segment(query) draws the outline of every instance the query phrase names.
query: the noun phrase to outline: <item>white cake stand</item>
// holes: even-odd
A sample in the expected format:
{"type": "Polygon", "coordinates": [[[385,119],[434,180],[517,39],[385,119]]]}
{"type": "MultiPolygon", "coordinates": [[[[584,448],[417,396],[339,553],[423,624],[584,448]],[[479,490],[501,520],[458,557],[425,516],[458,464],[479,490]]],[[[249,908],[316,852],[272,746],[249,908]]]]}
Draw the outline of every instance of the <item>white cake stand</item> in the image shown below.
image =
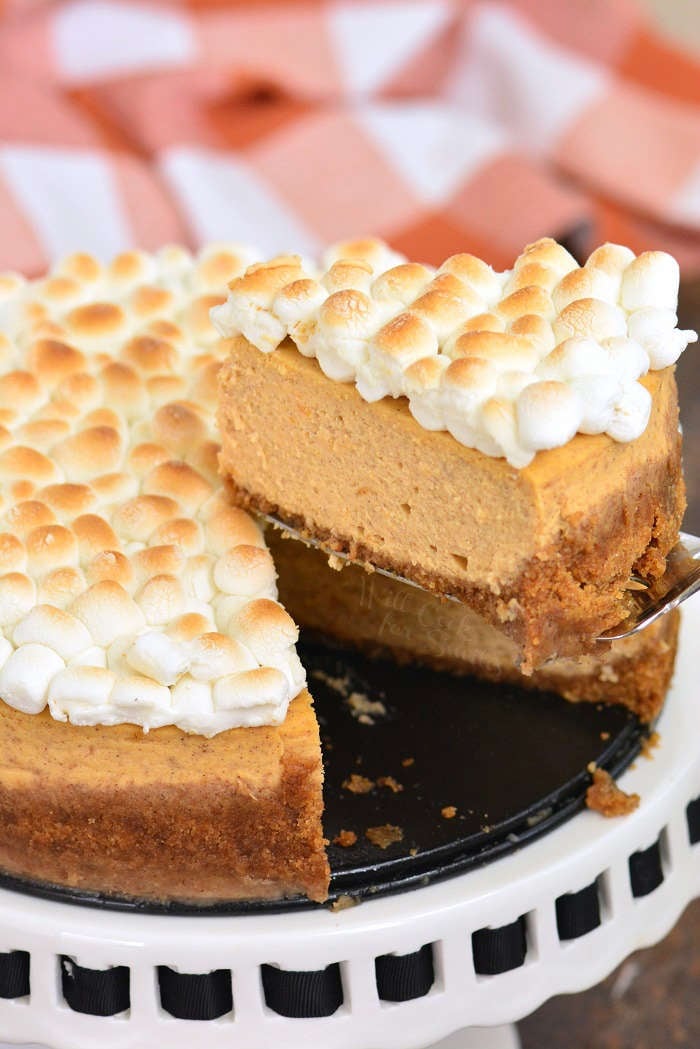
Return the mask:
{"type": "Polygon", "coordinates": [[[277,914],[187,917],[117,912],[70,905],[0,890],[0,952],[21,951],[29,953],[30,994],[0,1001],[0,1042],[35,1042],[57,1049],[139,1049],[149,1046],[190,1049],[196,1037],[198,1049],[299,1049],[314,1043],[326,1049],[417,1049],[438,1043],[441,1049],[517,1049],[514,1024],[553,995],[584,990],[602,979],[631,952],[663,938],[700,888],[700,803],[700,754],[694,641],[700,629],[700,598],[686,605],[676,679],[658,727],[663,741],[650,761],[641,756],[620,781],[625,789],[639,792],[643,801],[633,816],[609,820],[586,811],[519,851],[465,874],[406,893],[369,901],[334,914],[324,909],[277,914]],[[158,971],[163,965],[180,974],[205,974],[217,970],[232,993],[232,1009],[214,1020],[177,1019],[162,1007],[158,971]],[[127,1009],[106,1018],[74,1011],[62,995],[61,957],[92,971],[126,966],[127,1009]],[[331,979],[340,1003],[331,1016],[281,1016],[260,967],[283,982],[312,972],[309,995],[315,979],[331,979]],[[419,955],[432,968],[433,984],[409,1001],[388,1001],[378,985],[376,958],[419,955]],[[473,935],[488,938],[520,928],[526,952],[509,971],[486,975],[483,949],[475,953],[473,935]]]}

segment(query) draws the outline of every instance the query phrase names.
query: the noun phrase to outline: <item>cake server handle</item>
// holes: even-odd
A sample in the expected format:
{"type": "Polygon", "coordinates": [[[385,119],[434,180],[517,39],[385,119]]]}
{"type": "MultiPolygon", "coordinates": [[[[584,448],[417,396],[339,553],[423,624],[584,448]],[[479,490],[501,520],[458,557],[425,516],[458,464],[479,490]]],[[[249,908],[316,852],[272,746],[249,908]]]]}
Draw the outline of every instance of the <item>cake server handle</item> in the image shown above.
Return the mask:
{"type": "Polygon", "coordinates": [[[614,627],[601,634],[598,640],[612,641],[633,635],[650,625],[662,616],[676,608],[700,589],[700,537],[680,532],[680,542],[668,553],[664,575],[648,584],[643,580],[634,580],[640,588],[628,590],[631,607],[628,617],[614,627]]]}

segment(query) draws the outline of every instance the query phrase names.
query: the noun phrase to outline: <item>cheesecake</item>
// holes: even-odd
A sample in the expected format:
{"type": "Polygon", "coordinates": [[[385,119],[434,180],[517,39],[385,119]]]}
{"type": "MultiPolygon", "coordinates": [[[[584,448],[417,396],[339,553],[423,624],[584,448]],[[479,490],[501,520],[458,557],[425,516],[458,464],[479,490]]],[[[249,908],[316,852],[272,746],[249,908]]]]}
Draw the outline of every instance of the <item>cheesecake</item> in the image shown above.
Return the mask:
{"type": "Polygon", "coordinates": [[[296,649],[297,627],[278,600],[273,562],[258,523],[229,502],[218,474],[218,443],[214,420],[221,349],[208,317],[228,279],[243,271],[252,256],[237,246],[211,246],[195,258],[179,248],[123,254],[106,266],[87,255],[71,255],[42,280],[27,282],[15,275],[0,276],[0,837],[0,874],[39,884],[152,901],[194,904],[303,895],[324,900],[330,878],[322,826],[322,767],[318,726],[296,649]]]}
{"type": "Polygon", "coordinates": [[[619,245],[603,245],[580,267],[563,247],[546,238],[526,248],[508,273],[497,273],[472,255],[453,256],[437,270],[415,263],[399,262],[379,244],[338,246],[317,271],[293,255],[255,264],[230,284],[226,303],[211,312],[216,327],[229,342],[219,378],[220,464],[233,500],[242,507],[272,515],[326,550],[396,574],[436,593],[454,597],[510,639],[519,669],[526,674],[554,658],[576,658],[595,649],[599,635],[626,617],[626,589],[632,575],[652,580],[663,573],[667,553],[675,545],[685,504],[674,361],[696,334],[677,329],[678,264],[662,251],[637,256],[619,245]]]}

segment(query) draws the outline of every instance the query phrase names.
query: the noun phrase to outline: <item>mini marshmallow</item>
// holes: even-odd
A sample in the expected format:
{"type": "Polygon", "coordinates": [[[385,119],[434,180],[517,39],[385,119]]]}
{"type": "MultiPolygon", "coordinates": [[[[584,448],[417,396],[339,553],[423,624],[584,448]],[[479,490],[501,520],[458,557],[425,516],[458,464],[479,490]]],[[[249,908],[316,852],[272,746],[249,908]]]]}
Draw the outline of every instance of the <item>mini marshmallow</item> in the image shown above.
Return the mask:
{"type": "Polygon", "coordinates": [[[125,661],[136,671],[164,685],[173,685],[182,674],[189,669],[190,659],[184,646],[161,632],[155,631],[147,631],[137,637],[124,654],[125,661]]]}
{"type": "Polygon", "coordinates": [[[651,307],[676,311],[680,279],[679,263],[670,255],[661,251],[650,251],[643,253],[629,263],[622,275],[620,294],[621,305],[630,312],[651,307]]]}
{"type": "Polygon", "coordinates": [[[232,628],[233,635],[244,644],[258,660],[264,659],[267,653],[279,652],[296,643],[298,639],[298,629],[289,615],[280,605],[271,599],[261,598],[248,603],[235,618],[232,628]]]}
{"type": "Polygon", "coordinates": [[[567,443],[577,431],[581,420],[582,412],[577,396],[567,385],[561,382],[545,381],[528,386],[519,395],[516,404],[516,415],[519,438],[523,446],[534,451],[555,447],[567,443]]]}
{"type": "Polygon", "coordinates": [[[169,688],[143,675],[133,674],[121,678],[117,678],[112,688],[109,699],[110,705],[116,707],[140,720],[146,715],[154,715],[147,720],[151,727],[156,727],[160,724],[166,724],[171,720],[170,716],[171,697],[169,688]]]}
{"type": "Polygon", "coordinates": [[[73,665],[60,670],[51,680],[48,691],[48,700],[50,711],[53,717],[61,721],[69,720],[75,724],[91,724],[91,720],[83,720],[80,716],[80,708],[94,709],[104,707],[109,704],[112,691],[116,682],[116,677],[112,672],[102,667],[87,665],[73,665]]]}
{"type": "Polygon", "coordinates": [[[332,264],[322,279],[322,284],[328,293],[332,294],[337,291],[348,290],[357,290],[365,293],[369,292],[372,280],[373,270],[371,266],[363,260],[356,261],[341,259],[332,264]]]}
{"type": "Polygon", "coordinates": [[[500,397],[493,397],[481,406],[480,419],[485,431],[485,435],[480,435],[479,444],[495,447],[496,451],[485,454],[505,455],[511,465],[519,469],[527,466],[534,456],[534,450],[522,447],[514,405],[511,400],[500,397]]]}
{"type": "Polygon", "coordinates": [[[146,623],[142,611],[121,585],[110,580],[105,580],[92,585],[73,602],[70,611],[85,625],[96,644],[107,647],[119,636],[133,634],[141,630],[146,623]]]}
{"type": "Polygon", "coordinates": [[[602,346],[606,349],[614,375],[623,381],[636,380],[647,373],[651,365],[649,354],[640,344],[633,339],[625,337],[614,337],[603,342],[602,346]]]}
{"type": "Polygon", "coordinates": [[[149,580],[137,595],[136,600],[145,618],[146,622],[152,625],[162,625],[184,613],[185,597],[181,582],[175,577],[171,575],[158,575],[149,580]]]}
{"type": "Polygon", "coordinates": [[[471,254],[458,254],[447,259],[438,270],[438,274],[449,273],[456,277],[486,303],[492,305],[501,298],[505,279],[505,275],[495,273],[491,267],[481,260],[471,254]]]}
{"type": "Polygon", "coordinates": [[[387,270],[375,279],[371,287],[371,295],[374,300],[381,303],[394,303],[406,306],[420,296],[434,277],[434,270],[426,266],[415,263],[406,263],[387,270]]]}
{"type": "Polygon", "coordinates": [[[185,673],[175,684],[171,690],[171,704],[174,723],[184,731],[208,734],[206,728],[214,712],[213,691],[210,683],[195,679],[185,673]]]}
{"type": "Polygon", "coordinates": [[[569,385],[578,398],[582,413],[578,431],[587,434],[594,434],[606,432],[611,422],[616,404],[623,392],[623,383],[617,375],[603,374],[589,374],[575,377],[569,385]]]}
{"type": "Polygon", "coordinates": [[[625,442],[633,440],[646,430],[651,410],[651,396],[647,390],[638,383],[630,383],[625,389],[623,394],[614,405],[612,417],[605,432],[615,440],[625,442]]]}
{"type": "Polygon", "coordinates": [[[34,580],[20,572],[11,572],[0,576],[0,627],[6,628],[12,625],[29,613],[36,600],[36,588],[34,580]]]}
{"type": "Polygon", "coordinates": [[[68,661],[70,666],[79,666],[107,668],[107,652],[103,646],[92,645],[68,661]]]}
{"type": "Polygon", "coordinates": [[[571,303],[584,299],[592,299],[604,301],[613,304],[617,303],[619,287],[619,280],[600,269],[592,267],[584,267],[572,271],[565,275],[553,290],[552,295],[552,301],[557,313],[563,312],[571,303]]]}
{"type": "Polygon", "coordinates": [[[36,606],[16,624],[11,638],[16,647],[29,643],[40,643],[46,645],[67,661],[92,645],[92,638],[82,622],[69,613],[49,605],[41,604],[36,606]]]}
{"type": "Polygon", "coordinates": [[[20,645],[8,658],[0,671],[0,695],[3,701],[15,709],[28,714],[38,714],[46,707],[51,680],[66,666],[63,660],[54,650],[45,645],[32,643],[20,645]]]}
{"type": "Polygon", "coordinates": [[[252,670],[236,673],[218,679],[213,688],[214,705],[220,710],[245,710],[263,705],[281,706],[286,702],[289,692],[287,681],[284,674],[279,670],[268,667],[261,667],[252,670]]]}
{"type": "Polygon", "coordinates": [[[564,382],[581,376],[590,375],[605,374],[609,369],[610,364],[609,355],[599,343],[592,339],[580,336],[566,339],[541,361],[537,368],[537,373],[541,378],[564,382]]]}
{"type": "Polygon", "coordinates": [[[257,595],[275,596],[275,583],[276,575],[273,561],[269,551],[257,547],[240,545],[230,548],[214,565],[214,580],[219,589],[227,594],[250,597],[257,595]]]}
{"type": "Polygon", "coordinates": [[[666,367],[674,363],[689,344],[698,341],[696,332],[676,329],[677,318],[673,309],[651,308],[643,308],[630,314],[628,325],[629,336],[640,344],[649,354],[651,368],[655,370],[666,367]]]}
{"type": "Polygon", "coordinates": [[[398,396],[402,389],[403,374],[406,368],[420,359],[437,353],[438,343],[432,328],[423,318],[412,312],[406,312],[399,315],[381,329],[368,344],[366,367],[357,371],[357,388],[366,400],[375,400],[387,395],[398,396]]]}
{"type": "Polygon", "coordinates": [[[619,306],[593,298],[582,298],[568,304],[564,310],[553,320],[553,330],[558,342],[576,336],[589,337],[597,341],[616,336],[627,334],[627,321],[624,313],[619,306]]]}
{"type": "Polygon", "coordinates": [[[190,674],[195,680],[212,681],[225,676],[256,668],[258,663],[251,653],[240,641],[217,632],[206,632],[189,644],[190,674]]]}

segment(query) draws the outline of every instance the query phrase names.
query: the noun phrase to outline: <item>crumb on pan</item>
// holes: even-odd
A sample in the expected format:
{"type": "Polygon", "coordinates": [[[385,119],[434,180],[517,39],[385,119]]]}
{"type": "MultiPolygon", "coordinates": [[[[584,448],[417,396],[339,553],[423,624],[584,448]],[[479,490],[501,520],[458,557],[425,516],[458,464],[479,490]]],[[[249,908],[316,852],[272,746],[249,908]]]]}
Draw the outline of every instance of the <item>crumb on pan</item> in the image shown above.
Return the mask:
{"type": "Polygon", "coordinates": [[[336,912],[351,908],[357,905],[361,902],[358,898],[345,894],[338,896],[331,904],[329,909],[333,912],[336,912]]]}
{"type": "Polygon", "coordinates": [[[392,844],[403,840],[403,831],[400,827],[389,824],[379,826],[366,828],[365,836],[372,844],[384,849],[392,844]]]}
{"type": "Polygon", "coordinates": [[[393,793],[398,793],[404,790],[403,785],[397,781],[393,776],[383,776],[378,778],[376,782],[378,786],[388,788],[393,793]]]}
{"type": "Polygon", "coordinates": [[[649,760],[652,760],[654,756],[653,751],[661,744],[661,738],[658,732],[654,731],[644,739],[641,746],[641,755],[649,760]]]}
{"type": "Polygon", "coordinates": [[[386,716],[387,712],[385,704],[378,700],[372,700],[364,693],[357,691],[352,691],[347,698],[347,703],[350,708],[351,714],[359,721],[366,724],[374,724],[377,717],[382,717],[386,716]]]}
{"type": "Polygon", "coordinates": [[[333,844],[346,848],[353,846],[357,841],[357,835],[354,831],[343,829],[342,828],[338,835],[333,840],[333,844]]]}
{"type": "Polygon", "coordinates": [[[370,792],[375,786],[375,782],[369,778],[356,773],[353,773],[343,781],[342,788],[354,794],[365,794],[370,792]]]}
{"type": "Polygon", "coordinates": [[[453,804],[448,806],[444,806],[441,810],[441,816],[445,819],[453,819],[457,814],[457,809],[453,804]]]}
{"type": "Polygon", "coordinates": [[[593,762],[587,769],[592,775],[593,781],[586,793],[586,803],[588,808],[610,818],[629,814],[637,809],[641,799],[637,793],[629,794],[623,791],[608,772],[595,766],[593,762]]]}

